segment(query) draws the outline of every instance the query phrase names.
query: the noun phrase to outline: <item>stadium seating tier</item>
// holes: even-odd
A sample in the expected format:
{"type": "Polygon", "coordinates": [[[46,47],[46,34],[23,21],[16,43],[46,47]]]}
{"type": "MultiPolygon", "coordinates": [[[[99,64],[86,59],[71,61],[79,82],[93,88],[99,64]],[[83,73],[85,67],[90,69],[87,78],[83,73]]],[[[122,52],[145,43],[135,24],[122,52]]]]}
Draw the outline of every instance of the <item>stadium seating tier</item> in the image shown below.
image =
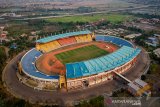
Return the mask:
{"type": "Polygon", "coordinates": [[[141,51],[139,48],[134,48],[134,46],[129,42],[123,39],[117,37],[111,36],[107,36],[99,35],[101,36],[96,36],[96,41],[103,41],[112,43],[117,45],[121,47],[121,48],[114,52],[108,55],[107,55],[97,58],[86,61],[79,62],[66,64],[66,78],[71,79],[84,77],[82,76],[88,76],[104,72],[105,71],[109,71],[117,67],[121,66],[130,61],[138,55],[141,51]]]}
{"type": "MultiPolygon", "coordinates": [[[[119,67],[130,61],[138,55],[141,51],[139,48],[134,48],[134,46],[129,42],[123,39],[117,37],[111,36],[107,36],[99,35],[101,36],[96,36],[96,41],[103,41],[112,43],[117,45],[121,47],[121,48],[114,52],[108,55],[85,61],[73,63],[66,64],[66,78],[68,79],[81,78],[81,77],[93,75],[101,73],[105,71],[109,71],[117,67],[119,67]]],[[[92,41],[92,38],[89,31],[83,31],[81,32],[76,33],[78,32],[69,33],[64,35],[62,33],[61,37],[58,37],[61,35],[55,36],[57,37],[52,37],[38,40],[37,42],[41,43],[37,46],[36,47],[40,50],[44,50],[42,51],[48,52],[54,49],[60,48],[62,46],[74,43],[84,42],[87,42],[92,41]],[[70,37],[74,35],[78,35],[80,36],[70,37]],[[63,38],[62,41],[56,39],[60,39],[61,38],[63,38]],[[73,39],[68,39],[68,38],[72,38],[73,39]],[[64,37],[69,37],[67,38],[64,37]]],[[[44,74],[40,72],[36,69],[35,64],[36,58],[43,54],[42,53],[34,48],[25,54],[22,59],[21,62],[24,73],[28,75],[36,78],[49,80],[54,79],[52,80],[60,78],[58,77],[60,76],[49,76],[44,74]]]]}
{"type": "Polygon", "coordinates": [[[59,39],[57,40],[60,45],[63,46],[70,45],[71,44],[75,44],[76,42],[76,41],[75,37],[71,37],[67,38],[59,39]]]}
{"type": "Polygon", "coordinates": [[[83,31],[73,32],[72,32],[61,34],[51,36],[37,40],[36,42],[39,43],[45,43],[56,40],[63,38],[72,37],[70,36],[84,35],[91,34],[92,32],[88,30],[83,31]]]}
{"type": "Polygon", "coordinates": [[[103,41],[113,43],[121,47],[124,46],[134,47],[133,46],[133,44],[123,39],[113,36],[109,36],[99,35],[100,36],[96,36],[95,40],[96,38],[96,41],[103,41]]]}
{"type": "Polygon", "coordinates": [[[104,71],[108,71],[120,66],[121,66],[126,63],[130,61],[139,54],[141,50],[139,48],[135,49],[130,47],[124,46],[118,50],[117,51],[112,53],[108,55],[107,55],[97,58],[86,61],[73,63],[67,64],[66,65],[66,77],[69,78],[80,78],[80,77],[92,75],[104,72],[104,71]],[[127,55],[124,54],[127,53],[127,55]],[[118,53],[120,54],[117,54],[118,53]]]}
{"type": "Polygon", "coordinates": [[[23,71],[26,75],[40,79],[52,80],[56,80],[60,77],[58,76],[50,76],[43,74],[39,71],[36,69],[35,64],[36,59],[41,55],[43,54],[39,51],[38,52],[35,48],[33,49],[32,49],[26,53],[23,57],[21,61],[21,66],[22,64],[23,71]]]}

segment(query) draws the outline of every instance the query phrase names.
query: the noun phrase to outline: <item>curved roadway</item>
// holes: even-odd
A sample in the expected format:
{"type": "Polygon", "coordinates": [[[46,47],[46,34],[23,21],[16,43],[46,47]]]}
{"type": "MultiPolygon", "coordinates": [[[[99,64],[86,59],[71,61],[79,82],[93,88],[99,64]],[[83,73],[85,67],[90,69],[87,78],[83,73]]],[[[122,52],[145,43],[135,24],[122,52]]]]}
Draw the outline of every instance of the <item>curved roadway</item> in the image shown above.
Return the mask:
{"type": "MultiPolygon", "coordinates": [[[[33,103],[52,104],[64,106],[65,104],[69,105],[73,104],[74,101],[78,101],[81,99],[87,99],[96,96],[101,95],[105,93],[110,93],[114,90],[119,89],[117,88],[123,87],[115,81],[115,80],[107,82],[104,82],[89,88],[74,91],[66,92],[49,91],[45,91],[35,90],[32,88],[28,87],[20,82],[17,77],[16,74],[16,65],[18,61],[23,56],[25,52],[23,52],[18,55],[12,60],[8,63],[3,72],[3,78],[4,84],[9,92],[16,97],[26,100],[32,103],[33,103]]],[[[134,66],[125,74],[124,74],[128,79],[133,80],[136,78],[138,78],[143,74],[145,67],[149,66],[147,62],[149,61],[149,58],[147,52],[144,51],[146,50],[142,50],[141,54],[138,56],[138,60],[135,66],[134,66]]]]}

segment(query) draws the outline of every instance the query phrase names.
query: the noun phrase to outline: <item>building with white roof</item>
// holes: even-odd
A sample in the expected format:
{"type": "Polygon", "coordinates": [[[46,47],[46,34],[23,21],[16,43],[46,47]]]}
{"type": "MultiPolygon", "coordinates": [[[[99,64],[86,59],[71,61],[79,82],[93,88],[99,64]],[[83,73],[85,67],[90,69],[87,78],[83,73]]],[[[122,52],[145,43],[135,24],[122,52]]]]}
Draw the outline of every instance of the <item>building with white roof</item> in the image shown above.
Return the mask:
{"type": "Polygon", "coordinates": [[[139,86],[143,88],[144,87],[148,84],[147,83],[139,79],[136,79],[134,82],[139,85],[139,86]]]}
{"type": "Polygon", "coordinates": [[[160,58],[160,48],[157,48],[157,49],[153,51],[157,56],[158,57],[160,58]]]}
{"type": "Polygon", "coordinates": [[[140,33],[136,34],[132,34],[124,36],[124,38],[126,38],[133,39],[133,38],[143,35],[140,33]]]}
{"type": "Polygon", "coordinates": [[[139,97],[143,96],[147,96],[147,97],[151,95],[150,87],[151,89],[150,85],[143,81],[139,79],[136,79],[135,81],[128,83],[128,91],[135,96],[139,96],[139,97]]]}

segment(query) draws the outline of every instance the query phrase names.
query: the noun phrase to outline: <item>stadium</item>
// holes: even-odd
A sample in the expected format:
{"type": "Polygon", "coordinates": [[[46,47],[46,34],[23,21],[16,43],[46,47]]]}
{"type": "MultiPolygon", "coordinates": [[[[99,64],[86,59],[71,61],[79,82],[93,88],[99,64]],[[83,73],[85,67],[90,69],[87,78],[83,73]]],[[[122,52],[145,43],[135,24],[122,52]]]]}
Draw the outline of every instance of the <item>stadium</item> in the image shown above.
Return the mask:
{"type": "Polygon", "coordinates": [[[27,52],[21,59],[19,66],[20,75],[25,79],[25,84],[31,87],[36,88],[42,90],[50,90],[65,89],[69,90],[90,87],[103,82],[112,80],[115,74],[119,73],[119,74],[127,72],[132,66],[134,66],[141,51],[141,50],[128,41],[118,37],[105,35],[96,35],[92,32],[88,30],[79,31],[60,34],[43,38],[36,41],[36,46],[32,49],[27,52]]]}

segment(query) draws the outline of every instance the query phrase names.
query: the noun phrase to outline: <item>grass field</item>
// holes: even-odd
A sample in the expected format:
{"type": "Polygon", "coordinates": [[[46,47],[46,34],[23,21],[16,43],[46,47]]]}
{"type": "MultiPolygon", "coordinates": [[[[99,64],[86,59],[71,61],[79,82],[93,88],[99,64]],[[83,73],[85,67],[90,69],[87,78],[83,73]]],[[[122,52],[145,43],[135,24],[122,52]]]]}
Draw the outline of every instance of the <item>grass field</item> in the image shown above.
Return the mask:
{"type": "Polygon", "coordinates": [[[112,23],[117,23],[122,22],[126,20],[130,20],[134,19],[134,17],[130,15],[115,14],[96,14],[92,15],[88,15],[76,16],[64,17],[54,18],[50,18],[46,19],[46,21],[51,22],[93,22],[98,21],[102,19],[104,19],[112,23]]]}
{"type": "Polygon", "coordinates": [[[101,49],[98,47],[94,45],[89,45],[91,46],[87,46],[80,48],[79,48],[72,50],[60,53],[61,54],[57,54],[55,55],[57,58],[58,59],[63,63],[66,64],[66,63],[70,63],[82,61],[87,60],[98,57],[108,54],[108,52],[102,49],[101,49]]]}

